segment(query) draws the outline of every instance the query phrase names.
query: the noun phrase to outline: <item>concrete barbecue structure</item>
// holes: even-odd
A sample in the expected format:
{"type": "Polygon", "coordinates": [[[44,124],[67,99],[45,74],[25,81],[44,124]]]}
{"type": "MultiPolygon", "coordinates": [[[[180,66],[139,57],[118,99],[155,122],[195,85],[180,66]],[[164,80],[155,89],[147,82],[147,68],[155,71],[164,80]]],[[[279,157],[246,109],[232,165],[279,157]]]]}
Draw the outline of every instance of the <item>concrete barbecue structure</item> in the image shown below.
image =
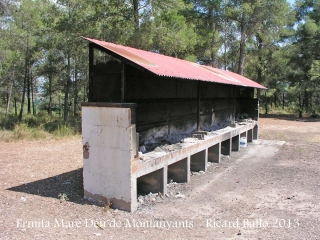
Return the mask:
{"type": "Polygon", "coordinates": [[[220,163],[220,154],[230,155],[232,151],[238,151],[240,147],[240,137],[246,137],[247,141],[251,142],[258,137],[258,100],[254,96],[254,89],[264,87],[238,74],[189,62],[155,53],[118,45],[93,39],[85,38],[89,43],[89,101],[82,104],[82,115],[84,196],[99,201],[112,201],[113,207],[134,212],[137,208],[137,193],[157,192],[166,193],[168,179],[178,182],[189,182],[191,171],[206,171],[208,161],[220,163]],[[237,124],[236,119],[240,119],[237,124]]]}

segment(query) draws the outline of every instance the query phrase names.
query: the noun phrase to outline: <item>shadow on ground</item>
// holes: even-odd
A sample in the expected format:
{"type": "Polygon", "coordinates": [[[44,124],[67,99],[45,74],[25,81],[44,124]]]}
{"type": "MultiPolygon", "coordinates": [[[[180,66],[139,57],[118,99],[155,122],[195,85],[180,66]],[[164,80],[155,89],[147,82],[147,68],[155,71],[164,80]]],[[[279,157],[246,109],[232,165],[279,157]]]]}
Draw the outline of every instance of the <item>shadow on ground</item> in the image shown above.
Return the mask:
{"type": "Polygon", "coordinates": [[[79,204],[86,204],[93,205],[94,203],[84,199],[83,194],[83,178],[82,174],[83,172],[83,168],[79,168],[79,169],[51,177],[32,182],[9,188],[7,190],[18,192],[26,193],[40,196],[54,198],[62,200],[63,199],[79,204]]]}
{"type": "Polygon", "coordinates": [[[299,118],[297,115],[293,114],[259,114],[259,117],[262,118],[269,118],[281,120],[297,121],[302,122],[320,122],[320,117],[305,117],[299,118]]]}

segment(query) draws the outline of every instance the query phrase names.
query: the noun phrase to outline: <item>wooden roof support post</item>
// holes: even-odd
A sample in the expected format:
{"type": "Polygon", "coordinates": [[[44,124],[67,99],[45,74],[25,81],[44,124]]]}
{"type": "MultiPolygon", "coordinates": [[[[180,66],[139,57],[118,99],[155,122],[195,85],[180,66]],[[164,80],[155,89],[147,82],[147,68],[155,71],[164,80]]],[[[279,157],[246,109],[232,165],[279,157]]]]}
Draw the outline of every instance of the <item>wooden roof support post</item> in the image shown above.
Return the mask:
{"type": "Polygon", "coordinates": [[[94,50],[93,43],[89,43],[89,93],[88,100],[89,102],[93,101],[93,72],[94,56],[94,50]]]}
{"type": "Polygon", "coordinates": [[[197,90],[197,131],[200,131],[200,81],[198,81],[197,90]]]}
{"type": "Polygon", "coordinates": [[[235,124],[235,119],[236,111],[235,106],[236,108],[235,104],[235,101],[236,89],[234,85],[233,87],[233,113],[232,124],[235,124]]]}
{"type": "Polygon", "coordinates": [[[121,78],[121,102],[125,102],[125,88],[126,72],[126,66],[125,62],[122,61],[122,65],[121,78]]]}

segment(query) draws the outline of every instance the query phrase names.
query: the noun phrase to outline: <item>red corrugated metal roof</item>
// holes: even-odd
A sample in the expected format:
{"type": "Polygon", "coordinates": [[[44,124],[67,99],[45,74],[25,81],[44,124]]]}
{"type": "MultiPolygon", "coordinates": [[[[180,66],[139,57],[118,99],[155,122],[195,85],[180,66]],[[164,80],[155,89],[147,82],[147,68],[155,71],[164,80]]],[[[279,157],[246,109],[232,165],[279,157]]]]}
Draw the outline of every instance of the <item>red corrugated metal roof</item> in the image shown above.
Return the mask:
{"type": "Polygon", "coordinates": [[[113,52],[123,57],[159,76],[171,77],[192,80],[208,81],[218,83],[235,85],[248,87],[261,88],[265,89],[265,87],[245,77],[235,73],[219,69],[201,65],[191,62],[155,53],[115,44],[94,39],[87,38],[83,38],[87,40],[113,52]]]}

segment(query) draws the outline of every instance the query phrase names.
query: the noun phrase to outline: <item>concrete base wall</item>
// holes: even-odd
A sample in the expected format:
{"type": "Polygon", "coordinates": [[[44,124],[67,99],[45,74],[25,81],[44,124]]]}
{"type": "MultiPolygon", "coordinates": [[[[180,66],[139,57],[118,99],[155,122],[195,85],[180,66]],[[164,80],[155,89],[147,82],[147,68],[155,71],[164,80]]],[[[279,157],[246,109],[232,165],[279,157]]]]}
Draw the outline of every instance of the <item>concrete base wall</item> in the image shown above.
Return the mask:
{"type": "Polygon", "coordinates": [[[151,152],[143,155],[145,160],[138,159],[137,150],[135,120],[135,104],[89,103],[85,103],[82,109],[83,157],[83,167],[84,197],[103,202],[111,201],[114,208],[122,209],[130,212],[137,210],[137,192],[148,194],[149,192],[166,194],[167,190],[167,182],[171,179],[176,182],[190,182],[190,171],[206,171],[208,161],[219,163],[221,154],[227,155],[231,155],[231,150],[238,151],[240,142],[240,136],[253,134],[253,140],[258,131],[257,122],[249,122],[242,125],[237,125],[233,128],[229,127],[225,131],[213,132],[207,132],[203,140],[196,140],[191,142],[179,143],[179,147],[171,152],[151,152]]]}

